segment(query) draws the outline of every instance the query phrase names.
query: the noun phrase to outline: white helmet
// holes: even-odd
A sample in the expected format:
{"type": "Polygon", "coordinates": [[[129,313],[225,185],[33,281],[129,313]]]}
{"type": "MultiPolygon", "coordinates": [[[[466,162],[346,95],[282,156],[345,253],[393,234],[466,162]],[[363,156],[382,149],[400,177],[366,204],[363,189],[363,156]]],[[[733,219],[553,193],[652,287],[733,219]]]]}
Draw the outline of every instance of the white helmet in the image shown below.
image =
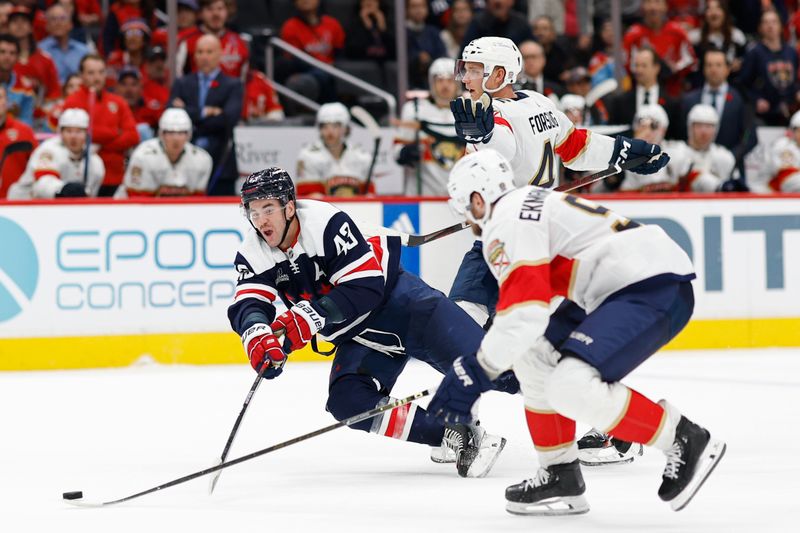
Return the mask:
{"type": "Polygon", "coordinates": [[[58,128],[73,127],[77,128],[88,129],[90,120],[88,114],[85,110],[78,108],[68,108],[63,111],[59,117],[58,128]]]}
{"type": "Polygon", "coordinates": [[[316,125],[318,126],[325,123],[337,123],[342,125],[345,127],[349,126],[350,120],[350,114],[346,106],[337,102],[332,103],[327,103],[322,105],[317,112],[316,119],[316,125]]]}
{"type": "Polygon", "coordinates": [[[192,122],[187,112],[181,108],[168,108],[161,115],[158,126],[160,132],[188,132],[191,136],[192,128],[192,122]]]}
{"type": "Polygon", "coordinates": [[[468,221],[476,223],[479,227],[483,228],[488,219],[491,210],[487,208],[482,219],[476,219],[472,216],[470,208],[471,196],[473,192],[479,193],[485,202],[489,206],[502,196],[515,188],[513,182],[513,174],[510,163],[498,152],[492,149],[485,149],[466,155],[455,164],[450,173],[447,186],[448,192],[450,196],[449,205],[459,216],[465,216],[468,221]]]}
{"type": "Polygon", "coordinates": [[[643,119],[648,119],[658,126],[666,129],[669,124],[669,119],[663,107],[657,104],[649,104],[641,106],[634,116],[634,124],[643,119]]]}
{"type": "Polygon", "coordinates": [[[491,94],[498,91],[507,85],[515,83],[519,74],[522,70],[522,55],[514,42],[507,38],[501,37],[482,37],[471,41],[464,49],[456,67],[456,80],[462,80],[465,73],[465,62],[475,62],[483,64],[484,68],[482,87],[484,91],[491,94]],[[485,87],[486,80],[497,66],[503,67],[506,73],[505,79],[498,88],[490,90],[485,87]]]}
{"type": "Polygon", "coordinates": [[[712,125],[717,126],[719,122],[719,117],[715,108],[706,104],[698,104],[693,106],[689,112],[687,118],[687,125],[691,125],[695,123],[711,124],[712,125]]]}
{"type": "Polygon", "coordinates": [[[428,78],[429,84],[432,88],[435,78],[440,77],[444,77],[452,79],[455,77],[456,61],[451,58],[444,57],[434,60],[431,64],[428,71],[428,78]]]}
{"type": "Polygon", "coordinates": [[[790,120],[789,126],[791,129],[800,128],[800,111],[796,111],[792,116],[790,120]]]}
{"type": "Polygon", "coordinates": [[[560,98],[560,104],[563,111],[565,112],[569,110],[578,110],[582,112],[585,110],[586,105],[586,101],[584,97],[576,94],[566,94],[560,98]]]}

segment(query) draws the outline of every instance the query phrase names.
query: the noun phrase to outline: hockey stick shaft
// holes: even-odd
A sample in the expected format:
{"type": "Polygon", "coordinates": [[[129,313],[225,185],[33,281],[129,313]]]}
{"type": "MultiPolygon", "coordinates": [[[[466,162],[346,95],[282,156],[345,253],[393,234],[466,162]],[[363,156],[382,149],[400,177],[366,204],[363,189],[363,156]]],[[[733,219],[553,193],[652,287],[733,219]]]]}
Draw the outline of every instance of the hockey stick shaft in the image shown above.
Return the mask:
{"type": "Polygon", "coordinates": [[[95,503],[85,502],[80,499],[70,500],[65,498],[63,502],[82,507],[101,507],[114,505],[128,501],[184,483],[203,476],[250,460],[318,436],[344,426],[348,426],[373,417],[429,395],[435,391],[435,387],[417,393],[402,399],[397,400],[341,421],[272,446],[229,461],[170,481],[140,492],[119,499],[95,503]]]}
{"type": "MultiPolygon", "coordinates": [[[[255,380],[249,390],[242,407],[231,431],[219,460],[218,464],[224,463],[232,446],[233,442],[250,403],[262,380],[265,373],[270,367],[270,360],[265,358],[255,380]]],[[[210,478],[208,491],[210,496],[213,492],[221,474],[221,471],[218,471],[210,478]]],[[[284,334],[284,330],[280,329],[275,334],[280,337],[284,334]]]]}
{"type": "MultiPolygon", "coordinates": [[[[628,169],[633,168],[647,162],[653,158],[646,156],[642,156],[629,161],[621,165],[611,165],[606,169],[570,183],[558,187],[554,190],[561,192],[568,192],[581,187],[607,178],[628,169]]],[[[469,223],[465,221],[442,229],[429,234],[422,235],[406,234],[402,232],[398,232],[403,244],[410,247],[416,247],[452,234],[469,227],[469,223]]]]}
{"type": "Polygon", "coordinates": [[[359,121],[368,131],[373,137],[373,150],[372,157],[365,181],[364,190],[365,195],[369,191],[369,187],[371,183],[374,169],[378,158],[381,138],[381,132],[380,127],[376,120],[363,108],[359,106],[353,106],[350,110],[351,115],[359,121]]]}

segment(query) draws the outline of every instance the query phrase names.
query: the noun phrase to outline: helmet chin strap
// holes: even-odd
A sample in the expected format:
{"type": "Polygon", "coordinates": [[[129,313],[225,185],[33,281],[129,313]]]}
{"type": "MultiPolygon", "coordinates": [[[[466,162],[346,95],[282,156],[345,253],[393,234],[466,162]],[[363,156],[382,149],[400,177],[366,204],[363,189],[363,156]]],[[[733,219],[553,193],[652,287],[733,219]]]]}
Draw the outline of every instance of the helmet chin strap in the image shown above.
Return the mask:
{"type": "Polygon", "coordinates": [[[281,239],[278,244],[279,249],[284,242],[288,233],[290,226],[292,222],[295,218],[296,217],[296,213],[290,217],[286,217],[285,214],[285,210],[284,212],[285,220],[286,222],[284,230],[282,234],[281,239]]]}

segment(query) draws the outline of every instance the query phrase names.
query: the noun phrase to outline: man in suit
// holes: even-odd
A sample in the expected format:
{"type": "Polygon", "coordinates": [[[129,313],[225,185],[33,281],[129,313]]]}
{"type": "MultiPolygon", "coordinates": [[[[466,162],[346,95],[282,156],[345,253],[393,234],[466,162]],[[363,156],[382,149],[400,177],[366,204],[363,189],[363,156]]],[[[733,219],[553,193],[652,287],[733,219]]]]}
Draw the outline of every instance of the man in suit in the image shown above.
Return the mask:
{"type": "Polygon", "coordinates": [[[531,40],[526,40],[519,45],[519,49],[523,59],[523,70],[514,86],[515,90],[532,90],[548,96],[554,94],[559,97],[565,93],[564,87],[552,80],[545,78],[544,72],[547,60],[543,47],[535,41],[531,40]]]}
{"type": "Polygon", "coordinates": [[[210,153],[214,162],[214,169],[208,186],[210,195],[234,195],[234,184],[238,176],[233,139],[233,129],[241,116],[243,101],[243,87],[241,81],[222,74],[220,67],[222,51],[220,40],[215,35],[205,35],[198,40],[194,57],[197,71],[177,79],[172,88],[170,106],[184,108],[191,118],[193,125],[193,135],[192,142],[210,153]]]}
{"type": "Polygon", "coordinates": [[[666,139],[686,139],[686,134],[682,122],[683,116],[681,110],[680,102],[668,96],[662,85],[659,84],[659,76],[662,70],[660,60],[654,49],[647,47],[641,47],[636,53],[631,64],[635,85],[632,89],[623,92],[609,98],[608,104],[609,118],[609,123],[616,125],[622,124],[631,125],[636,112],[644,105],[660,105],[666,112],[670,123],[666,135],[666,139]]]}
{"type": "Polygon", "coordinates": [[[725,147],[734,154],[739,170],[743,172],[743,158],[757,145],[753,111],[737,89],[729,85],[727,80],[730,73],[730,65],[725,52],[717,48],[711,48],[705,51],[703,73],[705,81],[702,87],[685,94],[683,101],[683,117],[687,116],[690,109],[700,103],[714,107],[720,118],[715,142],[725,147]]]}

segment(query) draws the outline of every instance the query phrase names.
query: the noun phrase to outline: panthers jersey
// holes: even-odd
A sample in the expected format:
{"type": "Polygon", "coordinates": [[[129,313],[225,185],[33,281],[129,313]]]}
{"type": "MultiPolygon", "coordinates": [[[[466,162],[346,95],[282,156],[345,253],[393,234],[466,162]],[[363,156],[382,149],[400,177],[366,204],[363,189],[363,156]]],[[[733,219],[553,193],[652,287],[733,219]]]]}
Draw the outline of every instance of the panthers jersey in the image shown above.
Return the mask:
{"type": "Polygon", "coordinates": [[[549,188],[554,186],[559,172],[556,156],[560,157],[564,165],[573,170],[602,170],[607,168],[613,152],[615,139],[610,137],[574,127],[573,123],[561,112],[549,98],[533,91],[517,91],[517,99],[495,99],[492,104],[495,116],[493,134],[488,142],[468,145],[467,152],[489,148],[497,150],[511,162],[515,186],[520,187],[531,184],[549,188]]]}
{"type": "Polygon", "coordinates": [[[321,141],[316,141],[302,149],[298,157],[298,164],[296,184],[298,196],[304,196],[315,194],[339,196],[351,196],[364,193],[367,176],[372,159],[372,155],[364,151],[358,146],[346,144],[341,155],[337,160],[321,141]]]}
{"type": "Polygon", "coordinates": [[[638,224],[601,206],[576,196],[529,186],[508,193],[498,201],[484,230],[484,259],[498,282],[499,294],[496,317],[482,344],[482,350],[487,362],[498,368],[509,368],[514,361],[546,328],[549,317],[549,305],[552,299],[559,296],[569,299],[589,313],[596,309],[608,296],[630,285],[658,275],[671,274],[682,281],[695,278],[691,259],[659,226],[638,224]]]}
{"type": "MultiPolygon", "coordinates": [[[[405,195],[418,195],[418,186],[422,196],[448,196],[447,183],[450,171],[458,159],[463,155],[466,143],[456,136],[453,116],[449,106],[439,107],[430,99],[419,99],[416,104],[412,101],[406,102],[401,111],[401,120],[406,121],[416,121],[421,123],[418,140],[420,145],[421,165],[419,178],[422,183],[418,185],[416,172],[407,169],[405,183],[405,195]]],[[[400,128],[395,139],[395,158],[397,158],[402,147],[417,140],[417,133],[411,128],[400,128]]]]}
{"type": "Polygon", "coordinates": [[[169,159],[159,137],[142,142],[133,152],[123,182],[123,186],[118,188],[115,197],[138,196],[171,196],[204,195],[210,178],[213,163],[210,155],[204,149],[187,142],[182,153],[174,164],[169,159]]]}
{"type": "Polygon", "coordinates": [[[781,137],[767,151],[767,165],[768,171],[764,173],[768,182],[768,187],[762,185],[762,189],[778,192],[800,192],[800,148],[793,138],[781,137]]]}
{"type": "Polygon", "coordinates": [[[9,190],[9,198],[13,199],[48,198],[54,198],[61,190],[64,184],[70,182],[83,183],[87,195],[93,197],[97,195],[105,174],[105,167],[99,156],[95,153],[91,154],[89,167],[87,173],[85,153],[73,154],[64,144],[60,136],[55,136],[45,141],[33,151],[24,172],[18,181],[9,190]],[[87,177],[86,183],[84,183],[85,172],[87,177]]]}
{"type": "Polygon", "coordinates": [[[361,332],[360,326],[388,298],[396,282],[399,270],[400,242],[398,237],[377,236],[366,239],[349,216],[329,203],[312,200],[301,200],[296,203],[300,230],[297,240],[286,252],[268,246],[254,227],[248,232],[235,258],[235,264],[239,277],[234,299],[227,312],[232,328],[241,335],[253,322],[252,316],[265,316],[268,324],[274,320],[276,313],[274,302],[279,298],[288,308],[301,300],[309,301],[321,315],[327,316],[326,311],[315,303],[324,296],[331,299],[341,313],[340,320],[335,322],[329,318],[320,333],[323,339],[336,343],[353,338],[361,332]]]}
{"type": "MultiPolygon", "coordinates": [[[[682,141],[673,141],[674,144],[680,143],[685,144],[687,153],[691,162],[691,171],[679,182],[678,191],[713,192],[718,191],[722,183],[731,178],[738,178],[735,157],[728,149],[713,142],[706,150],[697,150],[682,141]]],[[[669,146],[663,149],[671,154],[669,146]]]]}

